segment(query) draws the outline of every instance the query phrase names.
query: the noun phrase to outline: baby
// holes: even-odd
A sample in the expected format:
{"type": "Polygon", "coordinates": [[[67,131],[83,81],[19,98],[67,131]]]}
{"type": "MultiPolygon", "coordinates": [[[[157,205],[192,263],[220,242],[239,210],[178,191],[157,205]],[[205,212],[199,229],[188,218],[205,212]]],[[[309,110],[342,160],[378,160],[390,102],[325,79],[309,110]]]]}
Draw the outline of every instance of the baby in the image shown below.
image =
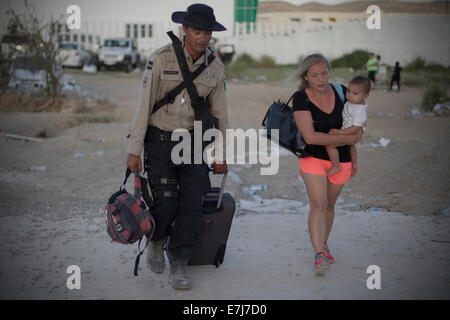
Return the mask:
{"type": "MultiPolygon", "coordinates": [[[[335,134],[352,135],[357,133],[362,127],[364,131],[367,120],[367,104],[365,100],[369,95],[371,84],[369,79],[363,76],[355,76],[349,83],[346,95],[347,101],[344,106],[342,113],[343,119],[343,124],[341,129],[334,129],[330,130],[329,134],[335,134]]],[[[335,145],[327,145],[326,149],[331,162],[333,166],[326,172],[330,176],[334,174],[342,169],[339,159],[339,153],[335,145]]],[[[356,163],[356,150],[355,145],[351,145],[350,151],[352,163],[356,163]]],[[[356,172],[356,166],[352,166],[352,177],[356,172]]]]}

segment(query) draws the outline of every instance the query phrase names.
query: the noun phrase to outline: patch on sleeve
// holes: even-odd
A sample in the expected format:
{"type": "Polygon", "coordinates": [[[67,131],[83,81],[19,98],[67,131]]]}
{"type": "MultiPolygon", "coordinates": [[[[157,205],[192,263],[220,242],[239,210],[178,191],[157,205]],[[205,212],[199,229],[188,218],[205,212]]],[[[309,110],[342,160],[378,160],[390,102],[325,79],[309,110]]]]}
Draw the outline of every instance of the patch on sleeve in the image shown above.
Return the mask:
{"type": "Polygon", "coordinates": [[[149,60],[147,66],[145,67],[147,68],[145,69],[152,70],[153,65],[153,61],[149,60]]]}
{"type": "Polygon", "coordinates": [[[143,88],[147,86],[149,82],[147,69],[144,73],[142,82],[142,86],[143,88]]]}
{"type": "Polygon", "coordinates": [[[209,81],[213,80],[215,78],[215,74],[214,70],[210,69],[207,69],[206,72],[206,79],[209,81]]]}

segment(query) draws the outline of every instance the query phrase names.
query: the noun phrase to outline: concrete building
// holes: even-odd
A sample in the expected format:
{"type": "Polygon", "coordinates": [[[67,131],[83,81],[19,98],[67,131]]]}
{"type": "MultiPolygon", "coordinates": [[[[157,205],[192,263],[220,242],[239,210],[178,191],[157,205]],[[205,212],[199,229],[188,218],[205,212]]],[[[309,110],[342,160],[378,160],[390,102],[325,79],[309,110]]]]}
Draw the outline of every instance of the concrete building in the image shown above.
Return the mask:
{"type": "MultiPolygon", "coordinates": [[[[180,26],[171,22],[172,11],[183,11],[191,4],[199,2],[205,3],[213,7],[217,20],[227,27],[227,31],[213,33],[220,43],[233,43],[237,54],[248,53],[257,58],[263,55],[270,55],[279,63],[297,63],[299,57],[314,52],[322,52],[330,58],[335,58],[357,49],[363,49],[381,54],[389,64],[399,60],[403,65],[418,57],[448,66],[450,62],[450,16],[441,14],[425,14],[381,13],[381,29],[369,30],[365,22],[370,15],[362,9],[357,12],[343,12],[307,11],[289,10],[257,13],[258,0],[172,0],[163,2],[158,0],[131,0],[127,2],[119,0],[35,0],[29,2],[38,8],[40,13],[47,17],[62,17],[64,23],[69,15],[66,11],[70,5],[78,5],[81,11],[81,29],[64,32],[62,24],[63,40],[81,42],[88,48],[94,50],[108,37],[131,37],[136,39],[141,56],[146,59],[152,51],[170,42],[166,32],[172,30],[178,34],[180,26]]],[[[7,0],[0,0],[1,7],[0,14],[0,33],[6,29],[6,18],[7,0]]],[[[10,1],[16,11],[23,10],[23,1],[10,1]]]]}

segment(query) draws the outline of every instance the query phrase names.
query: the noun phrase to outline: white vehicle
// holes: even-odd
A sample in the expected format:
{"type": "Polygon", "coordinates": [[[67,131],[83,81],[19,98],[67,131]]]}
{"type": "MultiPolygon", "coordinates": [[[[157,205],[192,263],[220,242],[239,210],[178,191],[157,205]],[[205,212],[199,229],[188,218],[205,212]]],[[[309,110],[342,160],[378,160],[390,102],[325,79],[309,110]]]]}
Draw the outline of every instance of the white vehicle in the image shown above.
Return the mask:
{"type": "Polygon", "coordinates": [[[101,48],[98,55],[97,66],[98,70],[101,70],[102,67],[107,67],[118,66],[123,68],[127,72],[131,72],[135,68],[139,67],[140,58],[138,53],[135,39],[127,38],[108,38],[104,40],[104,44],[101,48]]]}
{"type": "Polygon", "coordinates": [[[82,44],[73,42],[60,43],[59,48],[60,50],[59,55],[60,59],[64,59],[63,66],[66,67],[77,67],[82,68],[83,66],[88,64],[90,60],[90,56],[88,52],[86,52],[84,47],[82,44]]]}
{"type": "MultiPolygon", "coordinates": [[[[47,72],[36,60],[24,55],[16,58],[12,66],[12,75],[8,87],[16,89],[24,89],[28,91],[40,90],[47,87],[46,76],[47,78],[47,72]]],[[[56,73],[59,77],[61,74],[61,69],[56,69],[56,73]]]]}

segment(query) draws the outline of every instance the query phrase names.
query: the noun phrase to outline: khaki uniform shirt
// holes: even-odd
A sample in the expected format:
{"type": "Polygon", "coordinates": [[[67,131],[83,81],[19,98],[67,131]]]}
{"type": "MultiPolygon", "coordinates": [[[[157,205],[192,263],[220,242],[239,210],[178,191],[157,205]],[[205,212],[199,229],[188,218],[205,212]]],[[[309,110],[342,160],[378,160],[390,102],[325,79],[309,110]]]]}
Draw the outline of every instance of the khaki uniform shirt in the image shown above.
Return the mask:
{"type": "MultiPolygon", "coordinates": [[[[173,103],[162,106],[159,110],[152,114],[153,106],[171,90],[183,81],[183,77],[177,61],[173,45],[169,44],[157,50],[150,56],[143,75],[141,92],[138,106],[135,113],[129,138],[127,152],[135,155],[140,156],[144,142],[147,126],[151,125],[165,131],[172,131],[179,128],[190,130],[194,128],[195,115],[191,103],[190,97],[186,89],[177,95],[173,103]]],[[[226,129],[228,125],[228,115],[225,91],[225,77],[224,66],[219,58],[215,58],[207,68],[194,80],[199,96],[209,97],[211,114],[218,119],[218,129],[222,132],[224,141],[220,147],[217,142],[214,148],[223,148],[223,159],[216,157],[215,160],[220,161],[226,158],[225,153],[225,145],[226,129]]],[[[184,46],[184,52],[188,66],[191,72],[198,68],[202,63],[207,63],[206,57],[211,53],[209,49],[194,62],[184,46]]]]}

